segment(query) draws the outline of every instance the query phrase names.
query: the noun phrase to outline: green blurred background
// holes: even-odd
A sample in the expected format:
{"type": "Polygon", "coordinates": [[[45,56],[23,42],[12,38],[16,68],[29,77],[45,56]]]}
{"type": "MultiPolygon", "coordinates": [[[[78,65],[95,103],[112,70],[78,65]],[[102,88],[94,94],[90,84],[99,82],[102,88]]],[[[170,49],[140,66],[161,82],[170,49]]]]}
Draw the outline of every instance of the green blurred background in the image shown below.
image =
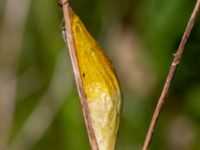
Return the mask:
{"type": "MultiPolygon", "coordinates": [[[[60,26],[62,19],[62,11],[57,4],[58,0],[0,0],[0,150],[88,150],[89,146],[80,105],[73,76],[68,50],[63,41],[61,34],[60,26]]],[[[175,53],[192,10],[196,1],[192,0],[93,0],[71,0],[72,7],[82,20],[90,32],[99,42],[112,60],[118,74],[122,88],[124,100],[119,136],[117,144],[117,150],[140,150],[142,146],[156,103],[160,93],[173,57],[173,53],[175,53]]],[[[159,120],[157,126],[150,149],[155,150],[200,150],[200,104],[200,16],[193,29],[190,37],[186,46],[185,51],[167,98],[165,105],[159,120]]]]}

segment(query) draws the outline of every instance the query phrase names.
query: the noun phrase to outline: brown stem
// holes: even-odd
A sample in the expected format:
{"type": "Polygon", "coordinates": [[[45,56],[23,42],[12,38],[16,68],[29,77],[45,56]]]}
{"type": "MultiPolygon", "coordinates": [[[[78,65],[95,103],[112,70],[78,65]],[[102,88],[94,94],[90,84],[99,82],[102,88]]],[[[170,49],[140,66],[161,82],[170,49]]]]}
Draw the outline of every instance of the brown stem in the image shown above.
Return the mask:
{"type": "Polygon", "coordinates": [[[91,148],[93,149],[91,150],[98,150],[98,147],[96,139],[92,125],[92,123],[88,106],[86,93],[85,92],[83,88],[83,84],[81,78],[81,74],[80,74],[78,62],[77,57],[77,52],[76,48],[73,34],[72,29],[70,15],[70,11],[69,0],[61,0],[63,8],[64,19],[65,21],[66,33],[67,41],[69,49],[73,69],[77,87],[81,103],[84,117],[85,122],[87,130],[87,132],[91,148]]]}
{"type": "Polygon", "coordinates": [[[197,0],[195,7],[188,22],[187,26],[183,35],[177,51],[174,58],[170,68],[169,71],[167,78],[162,91],[161,95],[159,99],[156,107],[150,124],[145,140],[142,150],[147,150],[151,142],[152,138],[158,118],[161,112],[163,105],[165,101],[166,96],[170,87],[172,79],[173,79],[177,66],[178,65],[183,53],[185,45],[189,36],[190,36],[191,31],[195,22],[200,9],[200,0],[197,0]]]}

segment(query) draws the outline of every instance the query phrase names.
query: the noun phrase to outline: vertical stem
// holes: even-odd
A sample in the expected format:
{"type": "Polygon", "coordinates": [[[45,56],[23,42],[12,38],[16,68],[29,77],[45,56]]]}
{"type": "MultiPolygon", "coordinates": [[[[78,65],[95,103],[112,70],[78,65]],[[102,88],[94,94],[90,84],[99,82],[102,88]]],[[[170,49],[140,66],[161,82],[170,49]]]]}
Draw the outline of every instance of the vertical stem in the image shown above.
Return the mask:
{"type": "Polygon", "coordinates": [[[195,22],[200,9],[200,0],[197,0],[195,7],[188,22],[187,26],[183,35],[177,51],[173,61],[169,70],[169,72],[165,83],[160,97],[159,99],[153,115],[148,131],[146,137],[142,150],[147,150],[151,142],[152,138],[155,128],[157,122],[162,109],[163,105],[165,101],[166,96],[170,87],[172,79],[173,79],[177,66],[178,65],[183,53],[185,45],[189,36],[190,36],[191,31],[195,22]]]}
{"type": "Polygon", "coordinates": [[[69,0],[61,0],[63,9],[64,17],[66,28],[66,33],[67,41],[69,49],[73,69],[77,87],[81,103],[84,117],[85,122],[87,130],[87,132],[91,148],[93,149],[91,150],[98,150],[98,147],[96,139],[92,125],[92,123],[88,106],[86,93],[85,92],[83,88],[83,84],[81,78],[81,74],[80,74],[78,62],[77,57],[77,52],[76,48],[73,34],[72,29],[70,15],[70,11],[69,0]]]}

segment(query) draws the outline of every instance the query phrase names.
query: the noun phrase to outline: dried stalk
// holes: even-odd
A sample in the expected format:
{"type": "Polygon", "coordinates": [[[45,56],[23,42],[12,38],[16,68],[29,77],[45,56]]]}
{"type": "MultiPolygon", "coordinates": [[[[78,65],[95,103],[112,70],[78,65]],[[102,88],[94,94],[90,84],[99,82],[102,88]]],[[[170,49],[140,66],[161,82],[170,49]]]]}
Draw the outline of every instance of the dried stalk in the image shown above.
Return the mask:
{"type": "Polygon", "coordinates": [[[66,32],[65,32],[69,49],[73,69],[77,87],[83,112],[85,122],[87,130],[87,132],[90,144],[92,150],[98,150],[98,147],[96,139],[93,128],[88,105],[87,101],[87,97],[85,92],[83,88],[83,84],[81,79],[81,75],[79,69],[79,67],[77,59],[77,52],[76,48],[73,34],[72,29],[70,15],[70,11],[69,0],[61,0],[63,11],[65,24],[66,32]]]}
{"type": "Polygon", "coordinates": [[[196,20],[198,14],[200,10],[200,0],[197,0],[195,7],[188,22],[187,26],[183,35],[177,51],[175,55],[174,59],[169,70],[169,72],[165,83],[160,97],[159,99],[153,115],[148,131],[146,137],[142,150],[147,150],[151,142],[152,138],[155,128],[157,122],[160,114],[168,92],[171,84],[171,82],[173,78],[177,67],[182,56],[184,49],[186,43],[188,38],[189,37],[194,24],[196,20]]]}

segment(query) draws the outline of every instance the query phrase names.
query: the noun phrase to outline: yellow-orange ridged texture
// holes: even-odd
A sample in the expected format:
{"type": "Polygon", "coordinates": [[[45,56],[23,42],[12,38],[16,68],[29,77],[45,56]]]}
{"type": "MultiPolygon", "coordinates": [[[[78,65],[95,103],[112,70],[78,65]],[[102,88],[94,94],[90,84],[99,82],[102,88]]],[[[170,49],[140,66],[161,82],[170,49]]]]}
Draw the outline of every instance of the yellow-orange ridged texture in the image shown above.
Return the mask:
{"type": "Polygon", "coordinates": [[[77,49],[77,57],[82,80],[87,99],[90,115],[92,121],[92,125],[95,135],[99,149],[100,150],[114,150],[116,142],[119,125],[120,118],[121,102],[121,96],[119,84],[112,64],[100,46],[94,39],[86,29],[81,21],[77,15],[71,10],[71,20],[76,49],[77,49]]]}

